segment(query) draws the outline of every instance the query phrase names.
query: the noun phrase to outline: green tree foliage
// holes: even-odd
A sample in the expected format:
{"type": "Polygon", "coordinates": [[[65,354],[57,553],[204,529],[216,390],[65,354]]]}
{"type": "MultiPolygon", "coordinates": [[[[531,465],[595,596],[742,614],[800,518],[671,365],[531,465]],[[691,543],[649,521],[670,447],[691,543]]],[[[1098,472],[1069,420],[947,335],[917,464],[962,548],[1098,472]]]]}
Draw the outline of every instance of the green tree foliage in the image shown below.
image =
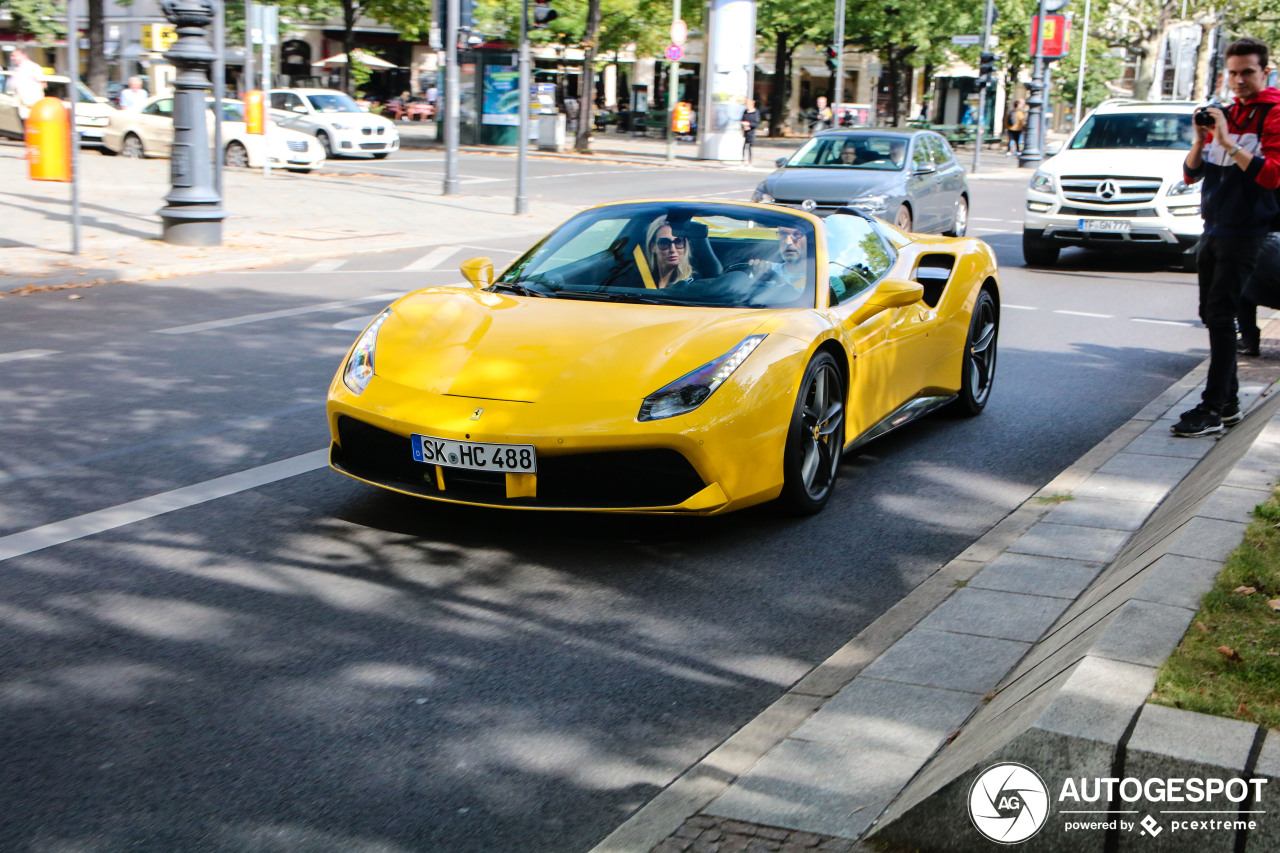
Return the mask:
{"type": "Polygon", "coordinates": [[[769,136],[774,137],[782,136],[788,121],[787,107],[789,102],[792,58],[795,50],[802,45],[830,39],[834,31],[833,6],[825,0],[759,0],[757,8],[757,35],[763,47],[774,49],[775,63],[769,106],[770,118],[769,136]]]}
{"type": "MultiPolygon", "coordinates": [[[[1117,80],[1122,74],[1122,62],[1104,40],[1099,38],[1089,38],[1082,101],[1082,115],[1108,98],[1114,96],[1107,86],[1107,82],[1117,80]]],[[[1072,51],[1070,55],[1054,63],[1053,80],[1055,97],[1074,106],[1079,82],[1080,55],[1086,40],[1074,33],[1072,51]]]]}
{"type": "Polygon", "coordinates": [[[50,43],[65,36],[66,9],[64,4],[55,0],[0,0],[0,8],[8,9],[14,18],[14,30],[31,34],[39,43],[50,43]]]}

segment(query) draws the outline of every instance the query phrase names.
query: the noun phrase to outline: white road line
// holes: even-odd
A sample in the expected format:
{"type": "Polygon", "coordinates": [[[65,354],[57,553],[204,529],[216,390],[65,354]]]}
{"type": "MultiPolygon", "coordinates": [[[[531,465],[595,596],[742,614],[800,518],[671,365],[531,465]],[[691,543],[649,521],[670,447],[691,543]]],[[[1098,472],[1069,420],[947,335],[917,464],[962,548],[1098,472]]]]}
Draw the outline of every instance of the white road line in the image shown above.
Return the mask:
{"type": "Polygon", "coordinates": [[[401,271],[425,271],[434,269],[447,259],[458,251],[458,247],[452,246],[443,246],[435,249],[426,255],[413,262],[402,267],[401,271]]]}
{"type": "Polygon", "coordinates": [[[9,559],[97,534],[178,510],[187,508],[319,469],[327,465],[328,449],[322,449],[273,463],[50,524],[6,536],[0,538],[0,562],[9,559]]]}
{"type": "Polygon", "coordinates": [[[1056,309],[1053,313],[1066,315],[1108,319],[1113,318],[1113,315],[1065,310],[1061,309],[1056,309]]]}
{"type": "Polygon", "coordinates": [[[1186,327],[1195,327],[1197,324],[1185,321],[1176,321],[1142,318],[1129,318],[1133,322],[1186,327]]]}
{"type": "Polygon", "coordinates": [[[248,315],[203,323],[157,330],[156,333],[173,335],[200,332],[263,321],[302,315],[309,313],[339,310],[371,302],[390,302],[403,294],[396,292],[356,299],[325,303],[292,309],[248,315]]]}
{"type": "Polygon", "coordinates": [[[1015,305],[1006,303],[1001,306],[1004,308],[1018,310],[1024,310],[1029,311],[1040,310],[1036,307],[1032,306],[1015,305]]]}
{"type": "Polygon", "coordinates": [[[377,315],[363,315],[358,317],[347,319],[334,324],[332,328],[336,330],[359,332],[364,330],[374,318],[377,315]]]}
{"type": "Polygon", "coordinates": [[[330,272],[336,270],[346,262],[346,258],[321,260],[314,263],[300,272],[307,273],[330,272]]]}
{"type": "Polygon", "coordinates": [[[5,353],[0,353],[0,362],[12,361],[38,358],[58,354],[59,351],[39,349],[27,349],[29,350],[16,351],[5,353]]]}
{"type": "Polygon", "coordinates": [[[1011,224],[1022,224],[1021,220],[1012,220],[996,218],[970,217],[970,222],[993,222],[1011,224]]]}
{"type": "Polygon", "coordinates": [[[689,198],[713,198],[717,197],[737,194],[743,196],[743,200],[748,199],[751,191],[743,188],[739,188],[731,191],[687,196],[689,198]]]}

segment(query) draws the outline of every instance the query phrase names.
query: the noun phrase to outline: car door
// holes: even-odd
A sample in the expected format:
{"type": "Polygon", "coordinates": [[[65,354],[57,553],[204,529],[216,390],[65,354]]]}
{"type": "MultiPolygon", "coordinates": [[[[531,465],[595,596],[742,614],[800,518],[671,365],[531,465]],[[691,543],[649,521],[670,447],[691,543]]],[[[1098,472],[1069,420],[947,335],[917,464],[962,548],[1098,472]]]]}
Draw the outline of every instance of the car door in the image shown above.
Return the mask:
{"type": "Polygon", "coordinates": [[[957,201],[967,188],[964,169],[957,161],[951,148],[943,137],[930,134],[927,139],[937,171],[935,175],[939,189],[940,217],[939,230],[950,230],[953,226],[957,201]]]}
{"type": "Polygon", "coordinates": [[[910,173],[907,177],[907,195],[911,202],[913,213],[913,230],[917,232],[931,232],[937,230],[939,221],[939,210],[938,185],[935,178],[936,168],[925,136],[917,136],[912,141],[909,162],[910,173]]]}
{"type": "Polygon", "coordinates": [[[133,127],[143,144],[144,150],[149,156],[169,157],[174,136],[173,119],[173,98],[156,99],[148,104],[139,112],[133,127]]]}
{"type": "Polygon", "coordinates": [[[838,328],[846,346],[854,355],[847,410],[847,438],[852,439],[875,426],[919,393],[923,372],[925,329],[921,326],[923,302],[868,314],[868,303],[878,287],[892,285],[885,277],[896,259],[896,251],[870,220],[855,215],[835,214],[823,220],[828,254],[829,318],[838,328]]]}
{"type": "Polygon", "coordinates": [[[18,108],[18,102],[12,82],[12,75],[6,71],[0,71],[0,134],[11,138],[22,139],[25,135],[25,127],[19,115],[18,108]]]}

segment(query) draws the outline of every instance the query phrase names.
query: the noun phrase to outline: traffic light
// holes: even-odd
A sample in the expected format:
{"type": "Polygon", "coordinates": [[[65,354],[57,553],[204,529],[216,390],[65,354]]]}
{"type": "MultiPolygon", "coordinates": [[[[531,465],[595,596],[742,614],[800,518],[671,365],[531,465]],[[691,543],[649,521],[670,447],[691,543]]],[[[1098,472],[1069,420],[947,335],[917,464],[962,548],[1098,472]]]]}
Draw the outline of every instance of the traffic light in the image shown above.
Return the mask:
{"type": "Polygon", "coordinates": [[[979,69],[980,77],[984,80],[991,80],[995,74],[995,66],[996,56],[992,53],[983,51],[980,55],[980,64],[979,69]]]}
{"type": "Polygon", "coordinates": [[[550,0],[535,0],[532,14],[533,20],[533,27],[538,28],[546,27],[552,21],[558,17],[558,13],[550,6],[550,0]]]}
{"type": "Polygon", "coordinates": [[[826,60],[826,64],[830,72],[834,74],[837,67],[837,58],[838,54],[837,49],[833,46],[828,45],[824,49],[826,60]]]}
{"type": "Polygon", "coordinates": [[[472,30],[475,28],[475,13],[479,4],[479,0],[460,0],[459,11],[459,29],[472,30]]]}

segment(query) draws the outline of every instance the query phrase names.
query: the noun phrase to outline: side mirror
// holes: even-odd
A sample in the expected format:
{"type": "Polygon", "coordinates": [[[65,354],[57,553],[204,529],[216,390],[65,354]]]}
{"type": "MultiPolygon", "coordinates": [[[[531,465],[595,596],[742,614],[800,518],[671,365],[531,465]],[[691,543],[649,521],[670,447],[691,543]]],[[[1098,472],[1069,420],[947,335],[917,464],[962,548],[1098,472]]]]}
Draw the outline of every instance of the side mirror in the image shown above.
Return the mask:
{"type": "Polygon", "coordinates": [[[1063,143],[1059,141],[1047,143],[1045,151],[1046,156],[1051,156],[1055,155],[1061,151],[1063,147],[1063,143]]]}
{"type": "Polygon", "coordinates": [[[920,175],[930,174],[937,171],[936,165],[931,164],[924,164],[916,166],[913,171],[913,174],[920,175]]]}
{"type": "Polygon", "coordinates": [[[785,157],[778,157],[775,162],[775,166],[780,168],[786,165],[789,158],[785,157]]]}
{"type": "Polygon", "coordinates": [[[922,285],[916,282],[897,280],[887,280],[881,282],[872,293],[868,300],[854,313],[852,320],[855,325],[863,323],[880,313],[889,309],[909,306],[923,299],[924,289],[922,285]]]}
{"type": "Polygon", "coordinates": [[[478,257],[464,261],[460,266],[460,270],[471,286],[479,289],[492,286],[494,278],[494,268],[491,259],[486,257],[478,257]]]}

